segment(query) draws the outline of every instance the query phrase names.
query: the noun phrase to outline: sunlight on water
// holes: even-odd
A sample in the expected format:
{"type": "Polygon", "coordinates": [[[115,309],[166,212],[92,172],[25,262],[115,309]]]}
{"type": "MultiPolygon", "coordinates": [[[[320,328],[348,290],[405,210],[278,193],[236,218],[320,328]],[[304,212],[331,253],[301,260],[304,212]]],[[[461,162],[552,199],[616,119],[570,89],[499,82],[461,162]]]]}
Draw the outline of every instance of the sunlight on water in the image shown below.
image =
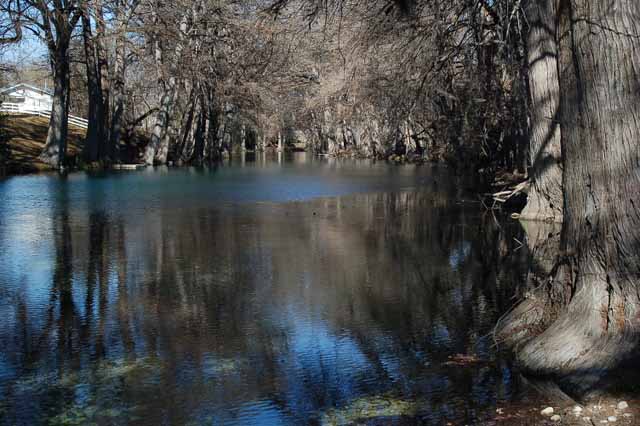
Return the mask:
{"type": "Polygon", "coordinates": [[[498,316],[510,305],[514,282],[526,272],[525,254],[508,249],[523,230],[483,218],[476,205],[463,202],[459,182],[442,170],[411,166],[393,168],[382,164],[312,160],[282,162],[252,161],[209,169],[164,169],[101,175],[29,176],[0,181],[0,316],[0,425],[161,424],[349,424],[360,421],[441,424],[442,418],[463,422],[495,411],[497,402],[518,398],[522,388],[503,355],[495,351],[489,334],[498,316]],[[480,362],[466,367],[451,367],[450,357],[458,354],[474,355],[480,362]]]}

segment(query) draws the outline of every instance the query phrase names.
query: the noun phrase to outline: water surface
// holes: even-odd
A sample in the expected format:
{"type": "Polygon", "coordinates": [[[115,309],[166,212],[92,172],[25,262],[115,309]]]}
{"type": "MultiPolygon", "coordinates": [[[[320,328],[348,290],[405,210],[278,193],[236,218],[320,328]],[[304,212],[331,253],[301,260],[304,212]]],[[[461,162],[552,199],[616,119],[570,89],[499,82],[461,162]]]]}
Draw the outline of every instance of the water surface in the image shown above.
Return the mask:
{"type": "Polygon", "coordinates": [[[0,183],[0,424],[271,425],[335,424],[412,424],[475,423],[494,415],[496,405],[528,397],[507,359],[495,350],[490,333],[497,318],[511,305],[514,285],[526,273],[525,250],[518,250],[522,229],[494,219],[465,197],[460,181],[441,169],[365,162],[321,160],[298,156],[277,161],[247,159],[211,169],[161,169],[100,175],[73,174],[65,178],[49,175],[18,177],[0,183]],[[475,357],[465,366],[451,361],[458,353],[475,357]]]}

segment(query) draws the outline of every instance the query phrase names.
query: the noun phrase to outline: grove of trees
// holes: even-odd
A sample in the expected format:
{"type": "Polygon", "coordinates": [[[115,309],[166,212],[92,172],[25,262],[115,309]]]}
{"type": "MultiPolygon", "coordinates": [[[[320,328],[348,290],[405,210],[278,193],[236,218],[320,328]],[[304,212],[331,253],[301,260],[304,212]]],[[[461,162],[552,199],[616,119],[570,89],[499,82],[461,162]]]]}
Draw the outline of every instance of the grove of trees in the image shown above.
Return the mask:
{"type": "MultiPolygon", "coordinates": [[[[413,68],[399,60],[396,71],[406,78],[399,87],[406,87],[421,106],[403,110],[405,119],[421,111],[427,123],[437,115],[426,107],[441,93],[452,105],[445,115],[445,125],[454,125],[453,138],[441,128],[437,134],[449,149],[454,149],[456,160],[469,165],[469,151],[458,148],[471,143],[471,160],[480,158],[472,149],[482,149],[495,166],[517,169],[525,164],[518,147],[527,146],[528,203],[522,215],[523,219],[561,221],[560,250],[549,272],[522,303],[503,319],[496,332],[500,339],[513,345],[523,368],[537,374],[575,378],[580,385],[592,386],[608,371],[633,357],[637,348],[640,323],[639,244],[637,195],[640,188],[640,166],[638,100],[640,81],[637,68],[640,58],[640,4],[631,0],[463,1],[446,2],[400,0],[381,4],[383,13],[395,20],[388,33],[398,37],[397,51],[417,67],[413,68]],[[418,76],[419,88],[406,84],[418,76]]],[[[332,4],[342,13],[352,7],[357,10],[361,2],[340,1],[332,4]]],[[[312,14],[326,9],[327,2],[306,2],[312,14]]],[[[409,125],[407,132],[413,137],[414,127],[409,125]]],[[[386,38],[375,34],[378,43],[386,38]]],[[[435,119],[430,128],[438,129],[435,119]]]]}
{"type": "Polygon", "coordinates": [[[262,149],[281,140],[302,140],[316,152],[366,156],[442,160],[464,170],[493,178],[504,172],[527,181],[528,202],[521,218],[561,222],[560,251],[548,274],[529,296],[501,322],[496,336],[515,346],[521,365],[537,374],[599,376],[632,355],[637,346],[640,326],[640,230],[640,211],[636,205],[640,188],[640,113],[637,108],[640,89],[640,4],[635,0],[392,0],[177,0],[0,0],[2,43],[15,43],[28,36],[40,38],[47,49],[54,85],[54,106],[43,159],[56,167],[64,166],[70,97],[85,98],[89,121],[84,162],[109,164],[122,160],[123,142],[146,130],[149,142],[139,147],[141,160],[149,164],[196,164],[213,161],[236,146],[262,149]],[[71,90],[71,71],[78,62],[84,67],[84,90],[71,90]]]}
{"type": "Polygon", "coordinates": [[[142,160],[148,164],[189,163],[217,160],[223,151],[250,144],[259,149],[282,140],[303,142],[317,152],[386,158],[394,154],[413,159],[445,160],[453,165],[462,165],[491,177],[498,169],[525,173],[527,158],[527,81],[523,78],[525,22],[517,6],[468,1],[417,5],[409,11],[388,2],[327,2],[255,0],[249,1],[184,0],[180,2],[88,0],[76,1],[2,0],[0,12],[8,43],[36,37],[47,47],[55,95],[55,105],[43,160],[55,167],[64,166],[68,105],[82,105],[89,122],[83,162],[108,164],[128,159],[121,145],[140,135],[149,143],[136,143],[142,160]]]}

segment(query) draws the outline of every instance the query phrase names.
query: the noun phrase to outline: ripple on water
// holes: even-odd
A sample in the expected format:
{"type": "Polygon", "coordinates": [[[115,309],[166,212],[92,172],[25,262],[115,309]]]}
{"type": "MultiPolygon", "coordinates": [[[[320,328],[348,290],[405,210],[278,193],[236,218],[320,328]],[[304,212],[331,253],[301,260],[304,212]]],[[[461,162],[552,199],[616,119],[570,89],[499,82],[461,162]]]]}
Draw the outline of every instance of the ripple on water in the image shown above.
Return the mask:
{"type": "Polygon", "coordinates": [[[164,169],[93,176],[75,174],[63,179],[52,176],[16,178],[0,182],[0,344],[0,424],[240,424],[339,424],[358,421],[417,420],[440,425],[443,418],[464,422],[477,413],[493,411],[497,397],[510,398],[519,384],[512,376],[509,361],[502,359],[485,338],[498,314],[510,305],[513,289],[509,277],[522,276],[524,266],[516,261],[500,263],[519,228],[484,220],[472,205],[456,204],[458,180],[442,178],[447,172],[411,166],[394,169],[380,164],[320,161],[302,164],[257,162],[206,169],[164,169]],[[442,364],[455,354],[480,356],[482,365],[446,367],[442,364]]]}

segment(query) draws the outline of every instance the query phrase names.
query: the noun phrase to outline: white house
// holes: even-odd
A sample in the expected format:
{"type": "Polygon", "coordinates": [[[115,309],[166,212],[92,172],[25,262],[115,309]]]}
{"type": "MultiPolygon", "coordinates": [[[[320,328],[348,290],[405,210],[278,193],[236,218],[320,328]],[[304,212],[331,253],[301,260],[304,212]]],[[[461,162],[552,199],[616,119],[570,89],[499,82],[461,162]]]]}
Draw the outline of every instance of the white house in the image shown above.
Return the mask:
{"type": "Polygon", "coordinates": [[[23,83],[22,83],[0,90],[0,97],[2,97],[2,111],[33,113],[36,112],[42,112],[51,113],[53,97],[51,92],[23,83]]]}

